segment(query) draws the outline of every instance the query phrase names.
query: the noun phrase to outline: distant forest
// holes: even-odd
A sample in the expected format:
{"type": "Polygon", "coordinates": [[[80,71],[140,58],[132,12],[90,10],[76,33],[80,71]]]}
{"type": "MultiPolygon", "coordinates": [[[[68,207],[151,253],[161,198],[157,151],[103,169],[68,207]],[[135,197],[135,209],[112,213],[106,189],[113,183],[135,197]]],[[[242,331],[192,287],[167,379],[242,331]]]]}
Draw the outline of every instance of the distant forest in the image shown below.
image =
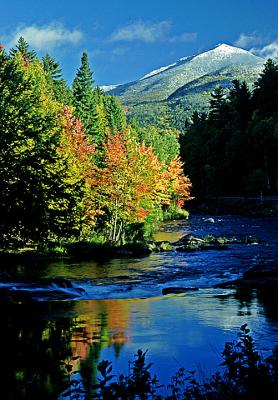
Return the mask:
{"type": "Polygon", "coordinates": [[[211,95],[209,114],[200,113],[196,111],[192,116],[191,120],[187,122],[183,133],[180,138],[182,160],[185,164],[185,173],[189,175],[193,188],[194,196],[221,195],[278,194],[278,65],[270,59],[266,63],[263,71],[255,82],[253,90],[249,90],[246,82],[233,81],[233,86],[228,92],[219,86],[211,95]]]}

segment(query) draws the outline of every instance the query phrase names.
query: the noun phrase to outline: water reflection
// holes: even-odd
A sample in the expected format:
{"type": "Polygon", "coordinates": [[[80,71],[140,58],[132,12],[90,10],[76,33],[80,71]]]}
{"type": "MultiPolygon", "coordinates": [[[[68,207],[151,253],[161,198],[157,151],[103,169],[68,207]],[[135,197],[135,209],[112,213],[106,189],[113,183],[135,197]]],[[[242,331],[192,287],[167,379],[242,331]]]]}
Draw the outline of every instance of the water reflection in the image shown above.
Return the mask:
{"type": "Polygon", "coordinates": [[[1,374],[2,390],[7,389],[8,399],[54,399],[62,392],[68,384],[67,364],[71,365],[73,370],[79,370],[85,386],[89,390],[89,384],[95,383],[97,378],[97,363],[104,358],[113,361],[115,373],[128,372],[128,360],[132,360],[137,348],[149,349],[149,357],[154,364],[153,372],[158,374],[162,382],[168,382],[169,378],[182,364],[190,370],[200,363],[209,373],[219,366],[221,351],[226,341],[235,338],[240,325],[247,322],[261,349],[269,351],[278,340],[278,321],[264,315],[265,310],[255,293],[243,293],[203,291],[197,294],[140,300],[135,299],[82,301],[78,302],[19,303],[11,302],[1,303],[3,323],[0,336],[5,363],[1,374]]]}
{"type": "MultiPolygon", "coordinates": [[[[69,357],[71,353],[70,345],[72,328],[73,323],[71,319],[65,319],[58,316],[56,320],[48,318],[51,308],[48,304],[40,305],[33,303],[6,303],[2,301],[1,306],[2,326],[0,332],[0,341],[2,345],[1,352],[2,359],[1,378],[1,392],[6,394],[5,399],[39,399],[44,400],[56,398],[62,387],[65,385],[66,373],[65,369],[61,362],[69,357]]],[[[71,308],[70,304],[62,304],[63,312],[67,311],[71,308]]]]}

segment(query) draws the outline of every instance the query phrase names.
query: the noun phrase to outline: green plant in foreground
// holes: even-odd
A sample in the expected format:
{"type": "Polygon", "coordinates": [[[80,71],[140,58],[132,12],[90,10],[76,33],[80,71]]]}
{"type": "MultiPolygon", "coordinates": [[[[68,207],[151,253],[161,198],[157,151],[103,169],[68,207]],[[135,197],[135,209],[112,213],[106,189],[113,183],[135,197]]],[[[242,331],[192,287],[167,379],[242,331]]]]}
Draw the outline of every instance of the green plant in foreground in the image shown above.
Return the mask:
{"type": "Polygon", "coordinates": [[[117,376],[112,374],[112,363],[106,360],[99,363],[98,370],[100,375],[98,384],[91,387],[90,395],[84,388],[87,386],[82,384],[82,380],[75,379],[71,380],[71,387],[63,396],[72,399],[125,400],[238,400],[249,400],[276,399],[278,394],[278,349],[274,347],[272,355],[266,359],[256,350],[254,341],[246,324],[241,327],[237,340],[226,343],[222,353],[223,361],[220,365],[222,369],[211,376],[201,380],[196,377],[196,371],[188,371],[184,368],[180,368],[167,386],[159,384],[157,377],[150,372],[152,363],[146,364],[146,352],[138,350],[129,374],[117,376]]]}

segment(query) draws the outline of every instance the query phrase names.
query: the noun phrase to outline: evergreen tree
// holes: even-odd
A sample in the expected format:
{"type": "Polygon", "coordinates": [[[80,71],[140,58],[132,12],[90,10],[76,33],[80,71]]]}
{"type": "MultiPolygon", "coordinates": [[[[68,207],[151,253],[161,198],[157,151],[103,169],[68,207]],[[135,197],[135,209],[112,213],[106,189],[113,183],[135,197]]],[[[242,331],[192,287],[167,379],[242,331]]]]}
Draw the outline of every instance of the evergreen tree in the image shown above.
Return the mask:
{"type": "Polygon", "coordinates": [[[228,95],[229,105],[230,111],[232,114],[233,121],[241,128],[246,126],[251,117],[252,111],[251,94],[246,83],[247,82],[241,82],[237,80],[233,80],[231,88],[228,95]]]}
{"type": "Polygon", "coordinates": [[[97,103],[98,93],[93,91],[93,87],[92,86],[94,82],[92,72],[90,68],[87,52],[83,52],[81,60],[81,65],[77,72],[76,76],[73,82],[73,104],[75,108],[75,116],[81,120],[85,128],[87,133],[91,138],[94,143],[100,144],[102,141],[97,112],[97,103]]]}
{"type": "Polygon", "coordinates": [[[107,123],[112,132],[122,131],[126,126],[126,121],[122,106],[119,98],[112,96],[104,95],[104,102],[107,118],[107,123]]]}
{"type": "Polygon", "coordinates": [[[217,86],[213,92],[211,93],[209,118],[218,126],[223,126],[225,123],[227,119],[228,110],[227,103],[227,98],[226,94],[224,90],[221,86],[217,86]]]}
{"type": "Polygon", "coordinates": [[[42,58],[44,70],[45,71],[47,75],[51,77],[53,81],[57,81],[61,79],[62,75],[62,71],[60,67],[58,62],[52,57],[48,54],[47,54],[42,58]]]}
{"type": "Polygon", "coordinates": [[[255,83],[255,87],[253,95],[254,108],[256,109],[261,116],[270,116],[274,113],[278,113],[278,66],[272,59],[268,59],[266,63],[263,71],[260,75],[259,78],[255,83]]]}
{"type": "Polygon", "coordinates": [[[49,84],[52,86],[55,97],[56,100],[63,104],[67,105],[71,105],[73,101],[71,89],[68,86],[66,82],[62,77],[62,71],[58,62],[52,57],[47,53],[42,59],[43,63],[43,67],[47,77],[49,84]]]}
{"type": "Polygon", "coordinates": [[[18,40],[18,42],[15,48],[12,48],[10,51],[10,56],[14,58],[15,54],[19,52],[25,62],[29,62],[33,61],[36,57],[36,53],[34,50],[30,50],[28,42],[21,36],[18,40]]]}

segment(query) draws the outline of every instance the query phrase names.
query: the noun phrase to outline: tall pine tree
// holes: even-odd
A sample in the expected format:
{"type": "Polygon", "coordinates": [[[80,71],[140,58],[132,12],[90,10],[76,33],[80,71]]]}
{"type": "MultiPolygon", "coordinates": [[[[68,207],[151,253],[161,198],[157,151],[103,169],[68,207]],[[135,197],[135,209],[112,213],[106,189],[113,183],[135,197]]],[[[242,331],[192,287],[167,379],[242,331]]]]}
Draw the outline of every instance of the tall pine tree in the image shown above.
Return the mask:
{"type": "Polygon", "coordinates": [[[93,75],[89,63],[87,52],[83,52],[81,60],[81,65],[77,72],[76,76],[73,82],[73,104],[75,108],[75,116],[81,120],[83,124],[88,135],[90,136],[91,140],[97,144],[100,144],[102,140],[101,135],[98,118],[97,109],[97,100],[93,90],[93,82],[94,84],[93,75]]]}

